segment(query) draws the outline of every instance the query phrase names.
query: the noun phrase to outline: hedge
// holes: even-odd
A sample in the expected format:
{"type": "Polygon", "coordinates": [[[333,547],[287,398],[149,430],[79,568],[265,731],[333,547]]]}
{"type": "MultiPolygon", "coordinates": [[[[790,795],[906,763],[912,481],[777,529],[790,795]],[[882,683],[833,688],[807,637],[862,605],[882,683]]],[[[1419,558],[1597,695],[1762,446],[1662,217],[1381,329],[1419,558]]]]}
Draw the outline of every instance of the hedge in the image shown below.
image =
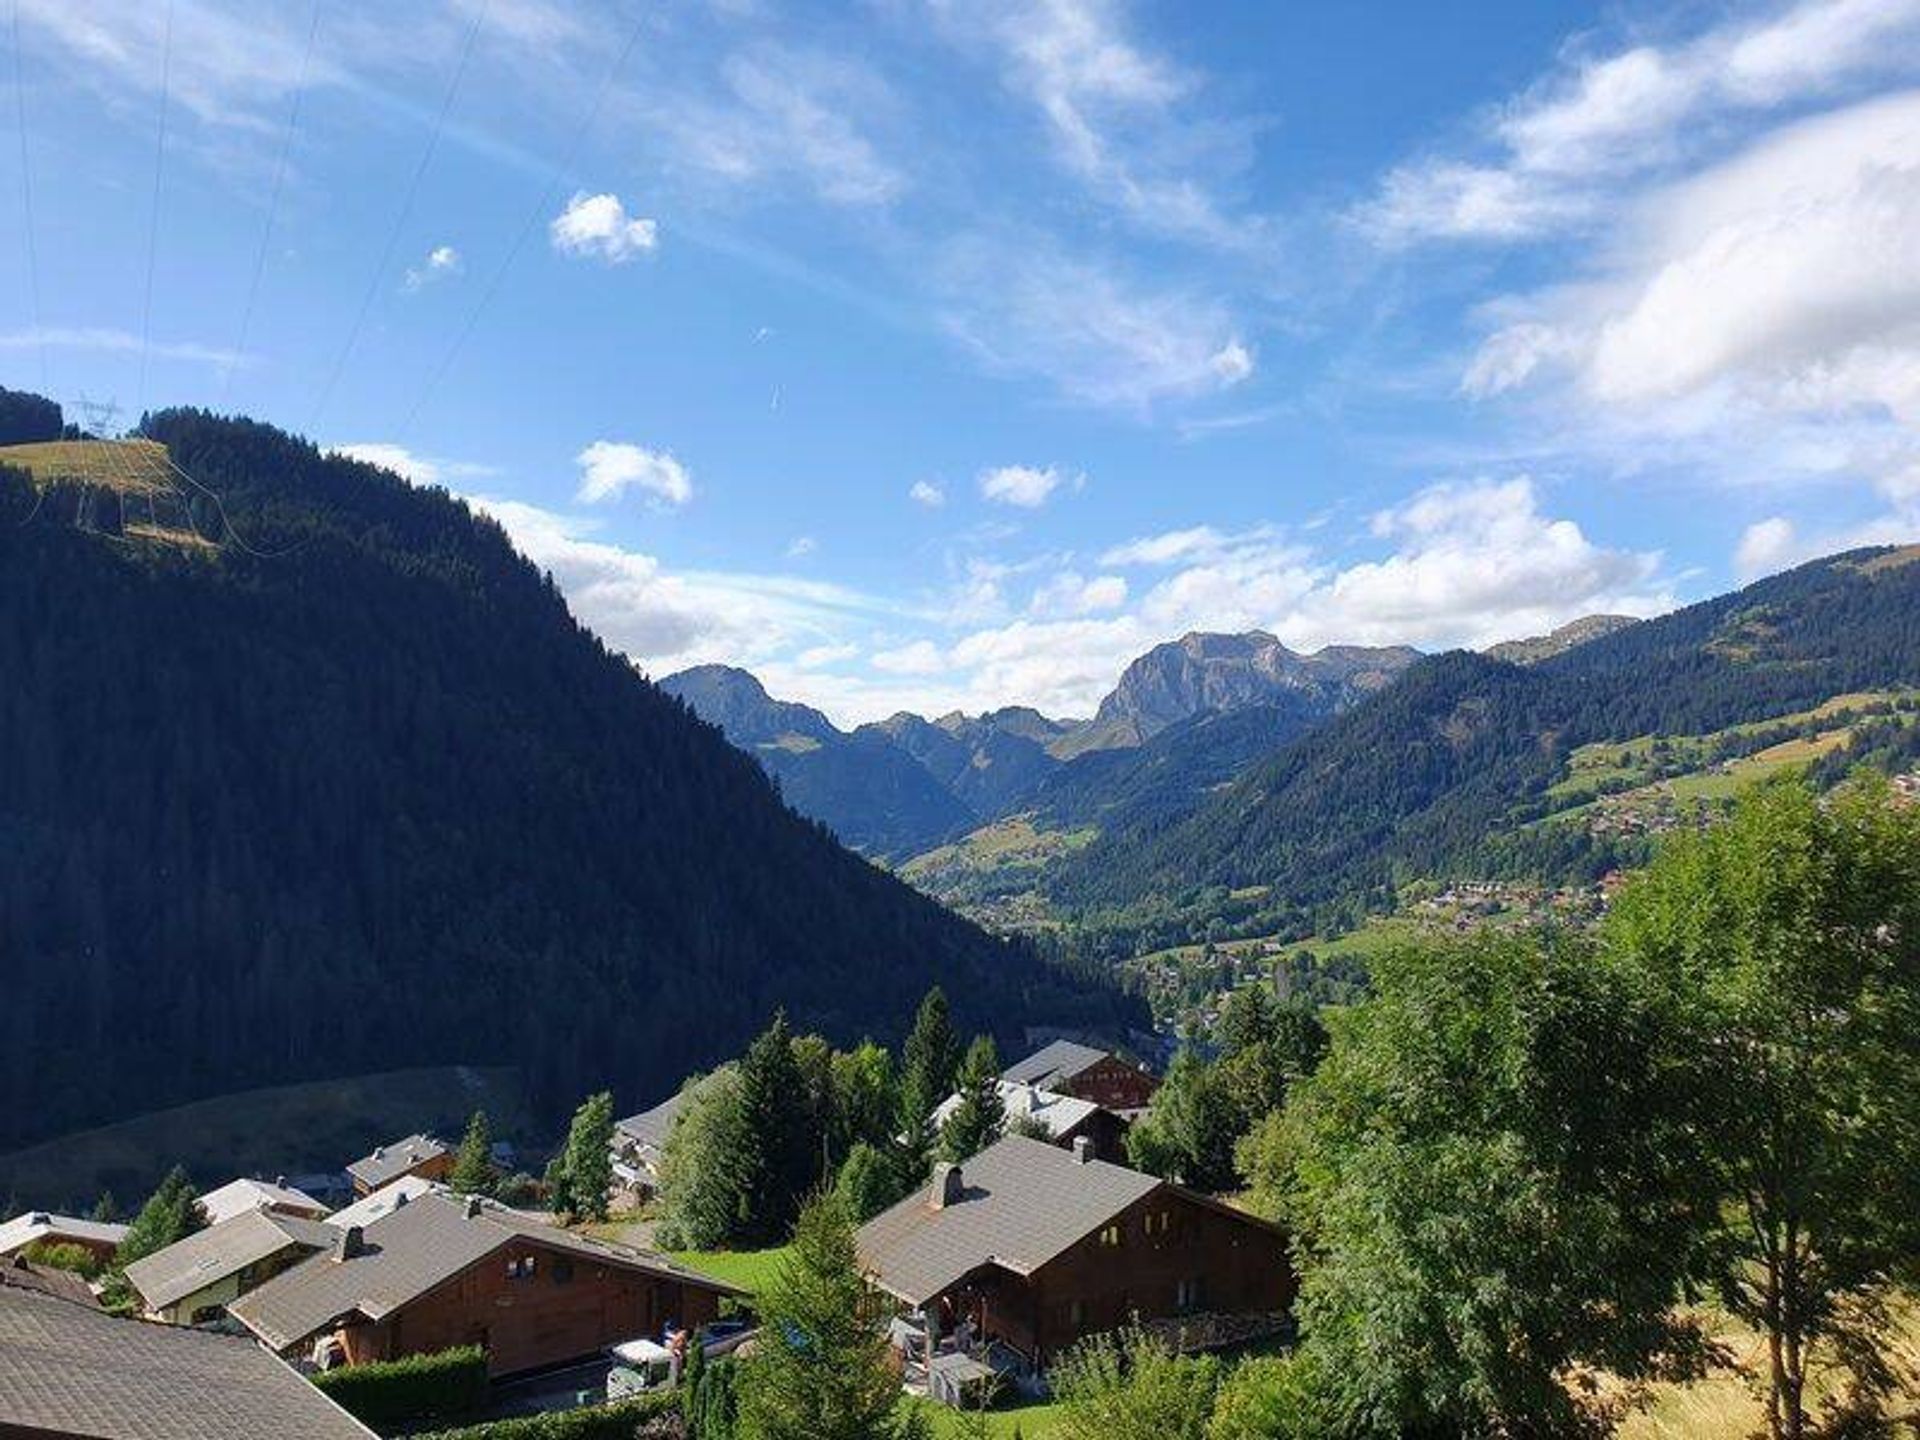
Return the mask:
{"type": "Polygon", "coordinates": [[[348,1366],[315,1374],[313,1382],[339,1405],[367,1425],[376,1427],[431,1417],[457,1416],[483,1409],[489,1397],[487,1359],[478,1345],[387,1361],[348,1366]]]}
{"type": "Polygon", "coordinates": [[[632,1440],[643,1424],[681,1413],[678,1390],[645,1394],[602,1405],[523,1417],[509,1418],[417,1437],[416,1440],[632,1440]]]}

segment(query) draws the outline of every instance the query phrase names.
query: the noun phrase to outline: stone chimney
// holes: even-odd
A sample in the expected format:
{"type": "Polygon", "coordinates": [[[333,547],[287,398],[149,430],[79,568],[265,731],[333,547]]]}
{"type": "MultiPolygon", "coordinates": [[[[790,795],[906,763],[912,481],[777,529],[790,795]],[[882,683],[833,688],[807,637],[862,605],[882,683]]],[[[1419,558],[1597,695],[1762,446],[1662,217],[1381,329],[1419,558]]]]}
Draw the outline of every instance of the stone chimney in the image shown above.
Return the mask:
{"type": "Polygon", "coordinates": [[[336,1235],[332,1252],[332,1259],[337,1263],[352,1259],[364,1253],[364,1233],[362,1227],[354,1224],[340,1230],[336,1235]]]}
{"type": "Polygon", "coordinates": [[[934,1167],[929,1196],[929,1208],[936,1210],[943,1210],[958,1203],[964,1198],[965,1184],[960,1165],[942,1161],[934,1167]]]}
{"type": "Polygon", "coordinates": [[[1075,1161],[1083,1165],[1091,1162],[1094,1158],[1092,1142],[1087,1136],[1077,1136],[1072,1143],[1072,1153],[1075,1161]]]}
{"type": "Polygon", "coordinates": [[[465,1201],[464,1211],[466,1219],[477,1219],[483,1214],[483,1201],[478,1195],[468,1195],[465,1201]]]}

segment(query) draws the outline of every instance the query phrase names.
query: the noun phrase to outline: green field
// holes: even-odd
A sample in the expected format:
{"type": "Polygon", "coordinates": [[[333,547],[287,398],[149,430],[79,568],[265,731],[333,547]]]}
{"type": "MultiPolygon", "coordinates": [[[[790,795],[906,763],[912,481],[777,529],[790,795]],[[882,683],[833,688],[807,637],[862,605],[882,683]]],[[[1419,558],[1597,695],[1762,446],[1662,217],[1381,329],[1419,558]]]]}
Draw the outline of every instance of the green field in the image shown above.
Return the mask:
{"type": "Polygon", "coordinates": [[[911,881],[955,868],[985,873],[1014,866],[1037,866],[1062,855],[1070,854],[1092,842],[1098,832],[1090,828],[1071,831],[1039,830],[1029,816],[1015,816],[979,828],[958,840],[914,858],[902,866],[902,874],[911,881]]]}
{"type": "Polygon", "coordinates": [[[19,1204],[64,1208],[89,1206],[102,1190],[111,1190],[123,1208],[139,1202],[172,1164],[181,1163],[203,1185],[219,1184],[238,1175],[275,1175],[339,1169],[375,1145],[419,1130],[434,1130],[453,1140],[474,1108],[486,1108],[496,1137],[525,1141],[531,1120],[517,1070],[499,1068],[446,1067],[398,1071],[247,1091],[152,1113],[0,1155],[0,1200],[11,1194],[19,1204]]]}
{"type": "Polygon", "coordinates": [[[164,445],[142,439],[53,441],[0,447],[0,464],[26,469],[40,485],[70,480],[112,489],[122,493],[155,494],[170,492],[174,484],[164,445]]]}

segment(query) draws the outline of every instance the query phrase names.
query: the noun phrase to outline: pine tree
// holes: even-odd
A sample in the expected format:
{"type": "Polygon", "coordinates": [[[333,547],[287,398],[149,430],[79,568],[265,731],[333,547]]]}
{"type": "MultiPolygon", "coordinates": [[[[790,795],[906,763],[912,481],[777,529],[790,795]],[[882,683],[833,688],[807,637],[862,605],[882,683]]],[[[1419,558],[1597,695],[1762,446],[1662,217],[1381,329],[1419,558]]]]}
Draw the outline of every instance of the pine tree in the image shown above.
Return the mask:
{"type": "Polygon", "coordinates": [[[763,1325],[754,1352],[741,1362],[739,1432],[747,1440],[897,1440],[900,1434],[899,1382],[886,1364],[885,1339],[861,1314],[863,1291],[851,1219],[837,1199],[827,1195],[811,1201],[801,1212],[790,1252],[760,1297],[763,1325]]]}
{"type": "Polygon", "coordinates": [[[500,1177],[492,1159],[492,1141],[489,1121],[484,1110],[476,1110],[469,1121],[448,1182],[457,1193],[491,1195],[500,1177]]]}
{"type": "Polygon", "coordinates": [[[609,1194],[612,1182],[613,1101],[610,1092],[600,1092],[587,1098],[575,1112],[564,1149],[554,1165],[549,1167],[549,1182],[558,1180],[562,1195],[554,1205],[577,1217],[604,1220],[609,1212],[609,1194]]]}
{"type": "Polygon", "coordinates": [[[114,1264],[119,1269],[169,1246],[207,1226],[207,1218],[199,1203],[198,1193],[183,1167],[177,1166],[170,1171],[140,1210],[115,1253],[114,1264]]]}
{"type": "Polygon", "coordinates": [[[1006,1110],[998,1088],[1000,1066],[997,1050],[990,1036],[977,1036],[969,1047],[958,1078],[959,1103],[941,1126],[938,1149],[941,1159],[958,1163],[972,1157],[999,1139],[1005,1126],[1006,1110]]]}
{"type": "Polygon", "coordinates": [[[923,1169],[930,1144],[929,1116],[951,1092],[961,1058],[945,994],[937,985],[927,993],[918,1011],[914,1026],[902,1050],[899,1124],[916,1169],[923,1169]]]}
{"type": "Polygon", "coordinates": [[[736,1238],[755,1243],[776,1243],[785,1238],[811,1177],[812,1165],[799,1066],[795,1059],[791,1035],[783,1011],[749,1048],[739,1065],[739,1097],[745,1153],[734,1158],[741,1176],[736,1238]]]}

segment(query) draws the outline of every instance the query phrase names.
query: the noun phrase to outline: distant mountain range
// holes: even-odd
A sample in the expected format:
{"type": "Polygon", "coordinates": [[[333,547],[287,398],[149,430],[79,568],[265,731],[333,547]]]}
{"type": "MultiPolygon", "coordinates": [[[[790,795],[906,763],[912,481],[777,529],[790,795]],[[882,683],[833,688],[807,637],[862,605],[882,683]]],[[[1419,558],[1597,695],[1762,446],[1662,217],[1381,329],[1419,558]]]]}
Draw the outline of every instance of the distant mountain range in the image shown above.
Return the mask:
{"type": "MultiPolygon", "coordinates": [[[[423,1066],[514,1065],[551,1116],[606,1085],[639,1104],[740,1047],[776,1009],[842,1040],[899,1036],[929,985],[944,984],[963,1030],[990,1030],[1017,1046],[1028,1023],[1082,1026],[1138,1018],[1132,1002],[1067,979],[1021,945],[999,941],[851,853],[780,802],[765,773],[593,637],[495,523],[452,498],[250,422],[168,410],[146,421],[147,446],[59,441],[0,450],[0,1149],[148,1110],[251,1087],[423,1066]],[[180,495],[127,465],[160,447],[205,490],[180,495]]],[[[840,734],[816,715],[720,677],[698,700],[758,748],[844,760],[881,809],[928,808],[928,829],[965,824],[970,812],[890,740],[840,734]]]]}
{"type": "Polygon", "coordinates": [[[883,859],[904,860],[982,825],[1030,810],[1064,821],[1095,822],[1117,806],[1128,813],[1178,806],[1231,777],[1246,761],[1380,689],[1420,656],[1412,648],[1331,646],[1309,655],[1296,654],[1268,633],[1194,634],[1155,647],[1127,666],[1090,721],[1055,720],[1023,706],[973,716],[954,713],[931,720],[907,712],[843,733],[816,709],[772,698],[753,674],[713,664],[670,675],[659,683],[759,760],[798,810],[825,823],[848,844],[883,859]]]}
{"type": "Polygon", "coordinates": [[[1586,622],[1576,631],[1503,651],[1531,663],[1459,652],[1422,659],[1381,692],[1269,752],[1181,817],[1102,826],[1098,837],[1049,870],[1043,888],[1058,913],[1191,932],[1196,924],[1232,924],[1257,935],[1306,928],[1316,907],[1388,906],[1407,880],[1442,876],[1582,879],[1646,853],[1645,837],[1590,823],[1617,795],[1643,818],[1682,803],[1718,803],[1742,784],[1795,764],[1821,763],[1831,774],[1873,756],[1887,769],[1912,764],[1920,745],[1920,547],[1858,551],[1819,561],[1653,620],[1586,622]]]}

